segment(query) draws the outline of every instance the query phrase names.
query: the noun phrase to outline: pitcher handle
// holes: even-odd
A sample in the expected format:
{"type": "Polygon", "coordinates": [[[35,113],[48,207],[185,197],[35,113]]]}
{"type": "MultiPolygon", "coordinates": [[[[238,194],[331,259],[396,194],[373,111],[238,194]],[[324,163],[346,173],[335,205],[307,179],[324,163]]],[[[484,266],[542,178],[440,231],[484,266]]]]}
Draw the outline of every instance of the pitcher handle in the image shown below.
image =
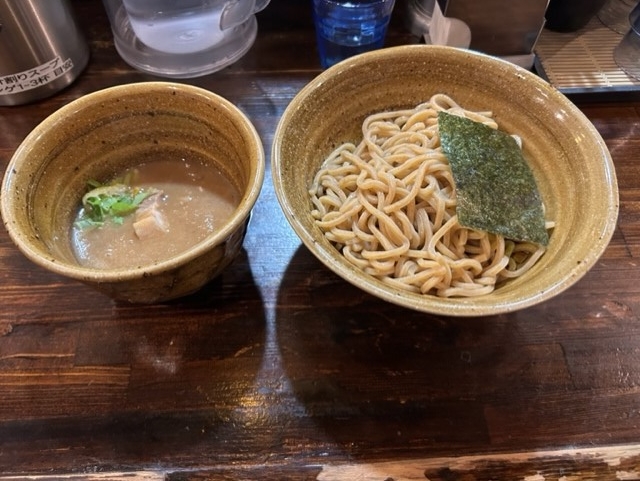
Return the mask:
{"type": "Polygon", "coordinates": [[[252,15],[260,11],[266,7],[271,0],[231,0],[224,6],[220,20],[220,29],[225,30],[234,27],[243,23],[252,15]]]}
{"type": "Polygon", "coordinates": [[[256,4],[254,8],[254,13],[256,13],[262,10],[267,7],[270,2],[270,0],[256,0],[256,4]]]}

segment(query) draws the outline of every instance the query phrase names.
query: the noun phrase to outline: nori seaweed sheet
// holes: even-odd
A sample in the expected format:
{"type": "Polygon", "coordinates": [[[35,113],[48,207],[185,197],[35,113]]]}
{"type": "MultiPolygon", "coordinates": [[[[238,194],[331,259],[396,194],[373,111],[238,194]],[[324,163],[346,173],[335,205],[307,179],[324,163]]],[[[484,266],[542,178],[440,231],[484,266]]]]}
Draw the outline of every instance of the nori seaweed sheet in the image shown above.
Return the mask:
{"type": "Polygon", "coordinates": [[[460,224],[466,227],[501,235],[511,240],[532,242],[544,246],[548,244],[549,237],[546,229],[542,202],[533,173],[516,141],[512,136],[478,122],[441,111],[438,116],[439,131],[442,148],[450,163],[457,192],[457,213],[460,224]]]}

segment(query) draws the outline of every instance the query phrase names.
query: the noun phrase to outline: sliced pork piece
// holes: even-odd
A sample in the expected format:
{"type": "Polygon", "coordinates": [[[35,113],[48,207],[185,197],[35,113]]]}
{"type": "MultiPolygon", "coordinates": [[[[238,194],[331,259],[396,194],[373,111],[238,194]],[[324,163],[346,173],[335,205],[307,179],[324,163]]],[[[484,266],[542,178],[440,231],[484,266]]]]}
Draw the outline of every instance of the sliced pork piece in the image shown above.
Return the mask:
{"type": "Polygon", "coordinates": [[[168,221],[160,209],[162,201],[162,191],[158,191],[148,197],[141,203],[136,211],[133,226],[136,235],[140,240],[156,235],[167,232],[169,228],[168,221]]]}

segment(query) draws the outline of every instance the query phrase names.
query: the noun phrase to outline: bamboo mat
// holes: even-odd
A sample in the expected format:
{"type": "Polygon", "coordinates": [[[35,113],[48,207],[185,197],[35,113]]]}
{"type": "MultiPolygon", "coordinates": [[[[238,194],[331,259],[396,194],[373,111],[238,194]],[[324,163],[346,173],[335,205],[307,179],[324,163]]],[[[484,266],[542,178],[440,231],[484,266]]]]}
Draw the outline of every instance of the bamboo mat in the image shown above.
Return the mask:
{"type": "Polygon", "coordinates": [[[629,76],[617,66],[613,57],[613,50],[623,36],[605,26],[596,16],[588,24],[577,32],[563,33],[543,30],[535,46],[536,60],[536,68],[539,74],[560,90],[567,93],[634,91],[640,91],[640,81],[629,76]]]}

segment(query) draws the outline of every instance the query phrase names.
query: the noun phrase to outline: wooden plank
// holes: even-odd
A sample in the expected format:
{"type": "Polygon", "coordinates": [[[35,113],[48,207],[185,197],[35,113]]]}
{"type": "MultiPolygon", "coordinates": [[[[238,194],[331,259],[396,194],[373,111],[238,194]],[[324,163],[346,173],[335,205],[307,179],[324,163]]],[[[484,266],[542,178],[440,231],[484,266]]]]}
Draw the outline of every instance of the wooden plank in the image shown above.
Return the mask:
{"type": "Polygon", "coordinates": [[[324,467],[316,480],[320,481],[344,481],[348,480],[369,481],[474,481],[479,480],[569,481],[590,480],[607,481],[636,480],[640,479],[640,444],[629,445],[568,449],[515,453],[423,459],[400,462],[386,462],[370,464],[349,464],[324,467]]]}
{"type": "Polygon", "coordinates": [[[145,471],[137,472],[125,472],[103,473],[75,474],[36,475],[24,476],[8,476],[0,477],[0,481],[163,481],[165,478],[165,474],[161,472],[145,471]]]}
{"type": "Polygon", "coordinates": [[[494,480],[553,481],[627,481],[640,480],[640,444],[583,448],[574,448],[516,453],[501,453],[454,457],[441,457],[368,463],[364,462],[320,465],[242,465],[218,468],[124,472],[44,475],[40,476],[0,476],[0,481],[176,481],[266,480],[367,481],[487,481],[494,480]]]}

